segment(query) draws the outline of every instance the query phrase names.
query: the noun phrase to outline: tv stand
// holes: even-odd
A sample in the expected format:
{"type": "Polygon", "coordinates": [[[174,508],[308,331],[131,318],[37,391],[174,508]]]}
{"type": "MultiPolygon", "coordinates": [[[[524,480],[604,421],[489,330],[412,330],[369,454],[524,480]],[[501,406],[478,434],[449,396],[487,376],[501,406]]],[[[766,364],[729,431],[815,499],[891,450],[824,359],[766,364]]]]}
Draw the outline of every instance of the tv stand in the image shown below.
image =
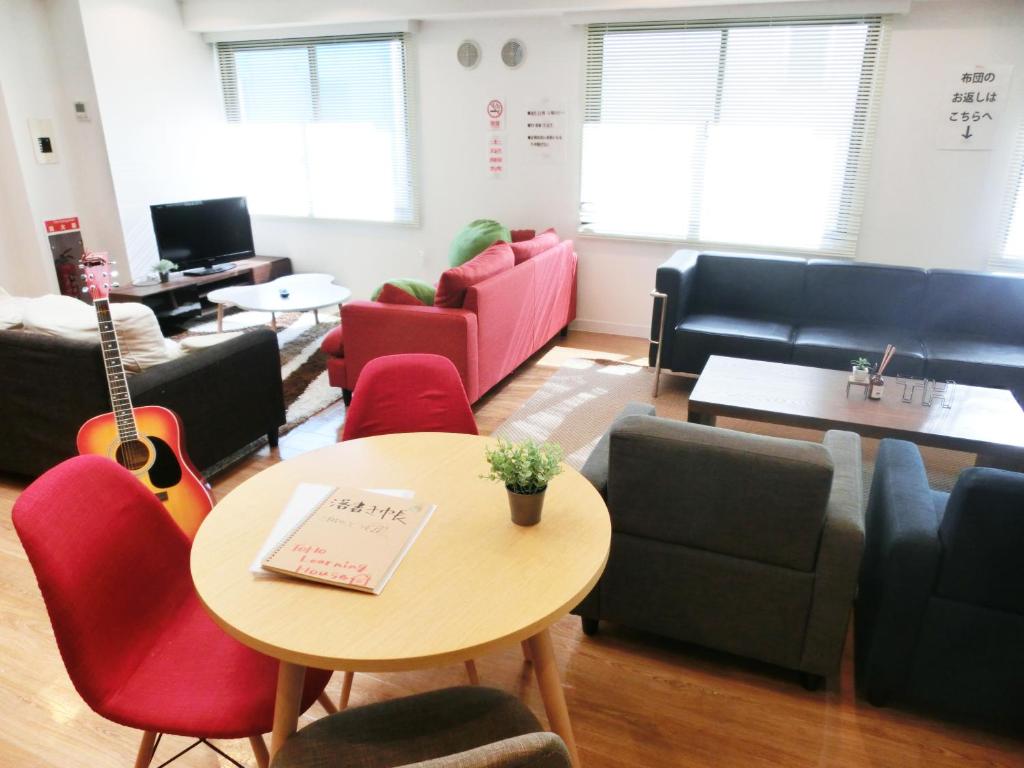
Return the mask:
{"type": "Polygon", "coordinates": [[[233,285],[250,285],[266,282],[292,273],[291,260],[286,257],[258,256],[246,259],[240,259],[234,264],[215,265],[212,272],[194,276],[180,272],[172,272],[168,282],[145,286],[125,286],[111,290],[109,296],[112,301],[132,301],[146,304],[154,310],[166,335],[181,331],[181,321],[196,316],[215,313],[216,307],[207,300],[206,295],[212,290],[233,285]]]}
{"type": "Polygon", "coordinates": [[[206,276],[220,273],[235,269],[238,266],[232,262],[225,262],[227,263],[218,264],[207,267],[203,267],[183,270],[182,274],[188,276],[206,276]]]}

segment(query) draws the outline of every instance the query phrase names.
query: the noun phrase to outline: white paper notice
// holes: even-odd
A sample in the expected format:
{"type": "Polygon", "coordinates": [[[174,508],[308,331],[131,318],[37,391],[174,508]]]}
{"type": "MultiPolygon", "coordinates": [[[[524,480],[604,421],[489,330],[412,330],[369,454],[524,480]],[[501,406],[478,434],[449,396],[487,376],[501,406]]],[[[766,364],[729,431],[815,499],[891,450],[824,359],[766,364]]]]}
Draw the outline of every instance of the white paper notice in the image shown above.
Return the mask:
{"type": "Polygon", "coordinates": [[[943,102],[938,114],[937,148],[944,150],[991,150],[996,126],[1009,93],[1009,88],[1013,67],[1009,65],[988,66],[982,65],[973,65],[952,70],[944,77],[942,88],[943,102]]]}
{"type": "Polygon", "coordinates": [[[555,164],[563,162],[565,158],[566,130],[566,111],[564,107],[552,104],[547,99],[527,107],[525,114],[525,131],[528,153],[531,160],[545,164],[555,164]]]}

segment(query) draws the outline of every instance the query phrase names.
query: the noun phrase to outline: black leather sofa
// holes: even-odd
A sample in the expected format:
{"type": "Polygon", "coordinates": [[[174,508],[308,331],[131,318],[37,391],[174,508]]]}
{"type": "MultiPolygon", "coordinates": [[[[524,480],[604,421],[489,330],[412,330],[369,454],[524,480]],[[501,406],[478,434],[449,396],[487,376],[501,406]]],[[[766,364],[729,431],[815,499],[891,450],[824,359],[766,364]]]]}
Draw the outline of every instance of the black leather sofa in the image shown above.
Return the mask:
{"type": "MultiPolygon", "coordinates": [[[[877,362],[888,343],[894,344],[898,350],[887,372],[1012,390],[1019,401],[1024,403],[1024,277],[946,270],[931,270],[841,261],[680,251],[657,269],[656,290],[667,295],[661,365],[675,372],[700,373],[711,354],[847,370],[851,360],[864,355],[877,362]]],[[[652,321],[652,339],[658,339],[661,307],[655,300],[652,321]]],[[[651,365],[655,363],[656,345],[651,344],[651,365]]]]}
{"type": "Polygon", "coordinates": [[[874,704],[910,702],[1013,727],[1018,734],[1024,726],[1024,567],[1019,553],[1024,542],[1024,474],[979,467],[963,470],[951,494],[931,490],[917,446],[904,441],[883,440],[880,444],[867,512],[867,536],[855,612],[855,649],[857,682],[874,704]]]}
{"type": "MultiPolygon", "coordinates": [[[[205,473],[265,434],[276,445],[279,427],[286,422],[276,334],[268,329],[261,329],[128,376],[133,405],[163,405],[176,413],[183,423],[187,450],[195,466],[205,473]]],[[[0,450],[0,471],[33,477],[75,454],[78,428],[89,418],[111,410],[100,343],[66,339],[19,330],[0,331],[0,423],[4,424],[0,450]]]]}

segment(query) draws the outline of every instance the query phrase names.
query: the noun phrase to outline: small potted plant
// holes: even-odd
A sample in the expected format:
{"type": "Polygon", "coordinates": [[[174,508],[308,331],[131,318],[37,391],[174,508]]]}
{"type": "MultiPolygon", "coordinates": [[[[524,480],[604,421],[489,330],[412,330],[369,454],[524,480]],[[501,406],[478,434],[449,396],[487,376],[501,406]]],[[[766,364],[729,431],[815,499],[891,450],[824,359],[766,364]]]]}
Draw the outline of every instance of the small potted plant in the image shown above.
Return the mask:
{"type": "Polygon", "coordinates": [[[160,282],[165,283],[169,281],[169,274],[171,270],[177,268],[177,264],[174,262],[167,259],[162,259],[156,263],[156,269],[159,274],[160,282]]]}
{"type": "Polygon", "coordinates": [[[851,360],[853,381],[860,383],[867,383],[869,379],[870,361],[864,356],[851,360]]]}
{"type": "Polygon", "coordinates": [[[521,443],[513,443],[499,439],[496,447],[485,449],[485,456],[490,466],[490,473],[480,477],[504,483],[508,493],[512,522],[518,525],[532,526],[540,521],[544,497],[549,481],[561,472],[562,449],[557,445],[550,443],[538,444],[529,439],[521,443]]]}

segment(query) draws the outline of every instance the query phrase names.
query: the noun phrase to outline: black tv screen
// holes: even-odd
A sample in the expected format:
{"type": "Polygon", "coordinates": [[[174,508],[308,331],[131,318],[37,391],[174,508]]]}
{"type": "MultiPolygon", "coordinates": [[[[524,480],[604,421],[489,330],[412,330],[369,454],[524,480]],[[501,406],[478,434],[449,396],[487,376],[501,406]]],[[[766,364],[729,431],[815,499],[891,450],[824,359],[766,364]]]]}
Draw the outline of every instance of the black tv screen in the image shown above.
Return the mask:
{"type": "Polygon", "coordinates": [[[160,258],[175,262],[180,270],[202,267],[254,256],[254,249],[250,218],[245,197],[227,198],[152,205],[151,214],[160,258]]]}

